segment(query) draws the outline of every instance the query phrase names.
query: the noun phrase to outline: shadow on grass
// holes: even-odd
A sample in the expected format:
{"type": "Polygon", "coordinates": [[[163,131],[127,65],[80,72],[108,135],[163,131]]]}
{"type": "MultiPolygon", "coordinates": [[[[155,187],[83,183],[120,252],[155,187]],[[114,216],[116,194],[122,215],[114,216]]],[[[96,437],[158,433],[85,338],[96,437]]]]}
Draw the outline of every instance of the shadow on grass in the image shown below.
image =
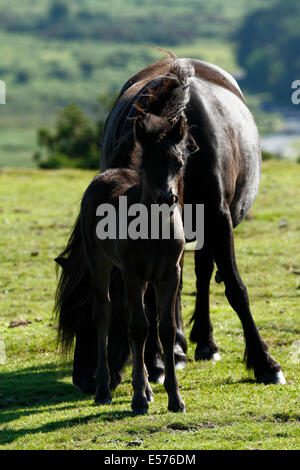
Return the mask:
{"type": "Polygon", "coordinates": [[[0,430],[0,445],[8,444],[24,436],[37,434],[40,433],[46,433],[58,431],[65,428],[69,429],[76,426],[81,425],[88,424],[89,422],[93,422],[100,418],[102,422],[103,421],[114,421],[123,419],[130,416],[132,417],[136,416],[130,411],[125,410],[121,411],[109,412],[103,411],[98,413],[87,416],[82,417],[68,418],[43,424],[34,428],[21,428],[16,430],[8,429],[0,430]]]}
{"type": "MultiPolygon", "coordinates": [[[[81,393],[79,389],[71,384],[63,382],[64,378],[70,375],[70,371],[67,366],[59,368],[57,364],[47,364],[45,365],[25,368],[21,370],[12,372],[0,372],[0,425],[2,428],[0,431],[0,444],[9,443],[25,435],[30,435],[40,433],[54,432],[65,427],[70,427],[88,423],[88,422],[99,418],[103,421],[113,421],[122,419],[129,416],[133,416],[132,411],[108,410],[104,410],[99,407],[99,413],[93,412],[88,416],[80,416],[46,423],[34,428],[23,428],[16,430],[11,429],[11,425],[7,424],[24,417],[45,413],[57,413],[62,411],[75,409],[92,400],[92,396],[88,396],[81,393]],[[64,404],[66,405],[55,408],[57,404],[64,404]]],[[[115,404],[119,403],[117,398],[115,404]]]]}

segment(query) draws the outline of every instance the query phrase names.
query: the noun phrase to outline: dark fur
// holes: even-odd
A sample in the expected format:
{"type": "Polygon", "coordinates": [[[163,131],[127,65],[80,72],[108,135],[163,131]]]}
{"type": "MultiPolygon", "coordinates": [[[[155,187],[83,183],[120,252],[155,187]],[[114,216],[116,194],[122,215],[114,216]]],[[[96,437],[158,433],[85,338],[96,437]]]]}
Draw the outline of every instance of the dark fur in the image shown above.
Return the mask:
{"type": "Polygon", "coordinates": [[[88,306],[86,296],[93,299],[93,320],[97,334],[98,344],[98,355],[95,378],[97,387],[95,399],[97,403],[108,403],[111,399],[110,391],[118,384],[118,374],[128,353],[127,338],[127,329],[133,357],[133,382],[134,394],[132,402],[132,410],[138,413],[146,413],[152,394],[144,362],[144,348],[149,327],[148,311],[144,307],[144,295],[149,282],[155,290],[159,315],[159,335],[164,351],[165,373],[165,387],[169,397],[169,409],[173,411],[184,411],[184,404],[179,394],[174,361],[175,325],[175,309],[176,297],[180,279],[180,261],[184,246],[184,236],[180,213],[175,210],[170,219],[172,228],[180,233],[180,238],[167,240],[98,239],[96,235],[96,209],[100,204],[111,203],[118,210],[119,196],[128,196],[128,206],[140,201],[150,210],[153,203],[173,205],[178,202],[182,204],[182,170],[187,153],[188,139],[186,121],[179,109],[177,116],[158,117],[149,114],[135,121],[135,145],[129,158],[134,158],[140,153],[140,166],[138,171],[126,169],[109,169],[97,176],[87,189],[82,201],[80,214],[72,233],[68,246],[60,260],[63,270],[58,288],[56,310],[60,312],[59,319],[59,335],[63,347],[68,348],[79,324],[79,316],[84,314],[84,308],[88,306]],[[124,286],[124,300],[126,307],[126,325],[123,320],[123,329],[118,318],[112,317],[112,303],[110,299],[111,272],[114,265],[121,270],[124,286]],[[89,277],[89,285],[86,293],[78,290],[87,286],[82,283],[89,277]],[[110,325],[118,330],[119,334],[109,334],[110,325]],[[109,337],[114,349],[107,348],[107,338],[109,337]],[[79,258],[75,261],[74,249],[79,258]],[[88,266],[88,277],[85,271],[88,266]],[[76,274],[71,273],[74,268],[76,274]]]}
{"type": "MultiPolygon", "coordinates": [[[[246,341],[245,356],[246,367],[253,369],[257,379],[265,383],[274,382],[281,367],[270,355],[264,342],[258,332],[252,317],[246,288],[241,279],[235,260],[233,229],[243,220],[256,196],[259,179],[261,158],[258,133],[252,117],[245,104],[243,96],[235,80],[220,68],[195,59],[176,59],[172,54],[169,58],[151,65],[134,76],[124,85],[112,110],[107,119],[102,143],[101,162],[102,169],[122,167],[139,168],[140,162],[138,153],[133,159],[129,157],[134,135],[134,121],[137,116],[152,113],[160,116],[176,114],[178,110],[184,112],[192,137],[184,174],[184,203],[205,203],[205,240],[203,249],[195,252],[195,265],[197,281],[197,300],[192,322],[191,340],[197,343],[195,359],[210,359],[218,349],[213,338],[213,332],[209,312],[209,286],[215,263],[218,269],[217,281],[224,281],[227,299],[241,320],[246,341]]],[[[180,292],[179,288],[176,313],[178,342],[184,351],[186,347],[180,319],[180,292]]],[[[84,358],[89,344],[82,342],[75,353],[76,357],[84,358]]],[[[160,354],[159,345],[154,335],[150,350],[160,354]]],[[[155,303],[152,292],[148,294],[149,309],[153,311],[155,303]]],[[[87,332],[93,329],[87,318],[83,327],[87,332]]],[[[75,360],[74,369],[78,368],[75,360]]]]}

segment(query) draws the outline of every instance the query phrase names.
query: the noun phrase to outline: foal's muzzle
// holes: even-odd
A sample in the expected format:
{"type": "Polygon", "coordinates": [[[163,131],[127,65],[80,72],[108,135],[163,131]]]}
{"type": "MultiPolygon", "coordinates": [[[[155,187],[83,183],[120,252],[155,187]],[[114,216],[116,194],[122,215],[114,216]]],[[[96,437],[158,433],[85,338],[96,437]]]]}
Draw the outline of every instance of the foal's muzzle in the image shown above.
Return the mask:
{"type": "Polygon", "coordinates": [[[178,203],[179,199],[178,195],[170,192],[171,193],[161,193],[157,198],[157,204],[161,205],[162,204],[167,204],[167,205],[171,206],[174,204],[178,203]]]}

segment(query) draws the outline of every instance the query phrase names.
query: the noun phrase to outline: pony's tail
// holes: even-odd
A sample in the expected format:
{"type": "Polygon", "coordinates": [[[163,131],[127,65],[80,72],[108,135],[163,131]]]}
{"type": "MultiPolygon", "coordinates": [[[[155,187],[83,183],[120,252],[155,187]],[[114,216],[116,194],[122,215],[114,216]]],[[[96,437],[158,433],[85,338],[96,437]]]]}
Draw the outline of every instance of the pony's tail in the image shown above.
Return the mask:
{"type": "Polygon", "coordinates": [[[70,351],[73,345],[74,338],[83,318],[92,315],[92,309],[93,297],[89,271],[84,249],[81,231],[81,215],[79,214],[71,233],[66,248],[55,260],[62,269],[57,287],[56,294],[54,311],[58,322],[58,342],[60,345],[60,352],[66,357],[70,351]]]}

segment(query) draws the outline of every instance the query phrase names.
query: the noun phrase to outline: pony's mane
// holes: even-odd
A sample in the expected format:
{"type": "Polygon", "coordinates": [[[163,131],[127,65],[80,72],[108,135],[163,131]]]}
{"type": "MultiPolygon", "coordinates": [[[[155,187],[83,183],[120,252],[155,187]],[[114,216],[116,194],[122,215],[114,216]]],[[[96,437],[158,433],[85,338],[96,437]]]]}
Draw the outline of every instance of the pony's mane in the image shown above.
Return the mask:
{"type": "Polygon", "coordinates": [[[172,53],[165,51],[169,56],[167,73],[138,82],[125,91],[124,98],[130,96],[133,92],[137,99],[134,105],[139,114],[144,114],[151,113],[169,119],[175,119],[181,115],[190,99],[190,78],[194,76],[195,71],[193,66],[189,64],[185,64],[181,61],[172,53]]]}
{"type": "Polygon", "coordinates": [[[168,69],[164,75],[160,75],[140,81],[128,88],[118,99],[129,99],[133,100],[132,112],[129,118],[132,120],[132,127],[123,136],[118,143],[114,151],[113,167],[124,167],[137,168],[140,157],[140,146],[136,145],[136,140],[134,136],[133,127],[134,120],[141,115],[153,114],[170,121],[175,120],[184,113],[186,107],[190,99],[190,78],[194,76],[194,67],[181,61],[173,54],[164,50],[168,57],[168,69]],[[130,161],[128,164],[128,155],[130,161]]]}

